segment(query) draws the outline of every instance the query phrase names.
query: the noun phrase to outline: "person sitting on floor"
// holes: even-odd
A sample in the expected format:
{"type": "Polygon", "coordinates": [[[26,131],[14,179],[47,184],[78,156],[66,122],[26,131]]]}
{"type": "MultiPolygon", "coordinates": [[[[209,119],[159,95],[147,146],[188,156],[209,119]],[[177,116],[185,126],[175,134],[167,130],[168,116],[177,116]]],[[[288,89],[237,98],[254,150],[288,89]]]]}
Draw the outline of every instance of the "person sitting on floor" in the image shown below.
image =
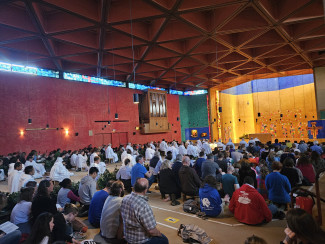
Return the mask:
{"type": "Polygon", "coordinates": [[[217,181],[216,178],[211,175],[208,175],[204,180],[202,184],[202,186],[199,191],[200,201],[200,208],[202,212],[203,212],[208,216],[215,217],[219,215],[223,210],[222,203],[222,201],[219,194],[217,188],[216,190],[217,185],[217,181]]]}
{"type": "Polygon", "coordinates": [[[9,193],[18,192],[19,186],[19,182],[21,174],[23,173],[22,168],[22,164],[20,162],[16,162],[14,165],[14,170],[10,173],[8,173],[8,185],[9,193]]]}
{"type": "Polygon", "coordinates": [[[102,175],[106,170],[106,164],[104,162],[100,161],[100,157],[99,156],[95,156],[94,159],[94,161],[91,165],[90,163],[90,167],[97,167],[99,171],[98,174],[98,176],[102,175]]]}
{"type": "Polygon", "coordinates": [[[39,164],[34,161],[32,156],[28,156],[27,160],[25,164],[25,167],[29,166],[33,166],[33,167],[35,171],[33,178],[34,177],[36,179],[42,178],[44,174],[46,171],[43,165],[39,163],[39,164]]]}
{"type": "Polygon", "coordinates": [[[25,186],[28,181],[35,181],[33,176],[35,171],[33,167],[34,166],[27,166],[25,169],[23,174],[20,174],[18,189],[19,192],[21,188],[25,186]]]}
{"type": "Polygon", "coordinates": [[[64,208],[65,204],[70,203],[71,203],[71,201],[75,202],[79,202],[80,200],[80,198],[74,194],[72,190],[71,191],[72,183],[71,181],[68,177],[58,184],[62,187],[61,188],[58,193],[57,200],[57,204],[58,204],[62,207],[60,208],[64,208]]]}
{"type": "Polygon", "coordinates": [[[91,201],[96,191],[96,180],[95,180],[98,174],[98,169],[95,167],[91,167],[89,171],[89,175],[86,176],[81,179],[79,187],[78,194],[80,198],[80,202],[83,206],[81,210],[80,209],[80,213],[79,217],[83,217],[88,216],[88,212],[91,201]]]}
{"type": "Polygon", "coordinates": [[[51,235],[54,225],[54,221],[53,216],[51,213],[45,212],[38,216],[32,228],[31,233],[28,237],[24,244],[45,244],[52,243],[51,239],[52,241],[51,235]]]}
{"type": "Polygon", "coordinates": [[[239,222],[251,225],[256,225],[269,222],[272,220],[272,214],[265,201],[263,197],[258,192],[254,187],[254,181],[252,177],[246,176],[241,187],[234,192],[229,205],[229,209],[234,215],[234,216],[239,222]]]}
{"type": "Polygon", "coordinates": [[[130,165],[130,159],[126,158],[124,161],[124,165],[121,166],[116,175],[116,180],[121,180],[123,183],[126,191],[130,193],[132,191],[131,186],[131,172],[132,168],[130,165]]]}
{"type": "Polygon", "coordinates": [[[110,243],[127,243],[123,239],[123,223],[120,212],[120,208],[122,203],[124,192],[124,187],[122,181],[115,181],[111,186],[110,191],[110,195],[106,198],[101,215],[100,224],[100,231],[101,235],[104,239],[110,243]]]}
{"type": "Polygon", "coordinates": [[[224,192],[224,194],[228,194],[231,199],[232,196],[234,191],[239,188],[239,186],[238,182],[237,177],[232,174],[236,171],[235,170],[234,167],[230,165],[227,169],[227,174],[222,175],[222,188],[224,192]]]}
{"type": "Polygon", "coordinates": [[[182,162],[183,164],[179,171],[179,176],[182,192],[187,195],[192,196],[198,196],[201,183],[200,179],[196,172],[193,168],[190,167],[190,159],[188,156],[184,156],[182,162]]]}
{"type": "Polygon", "coordinates": [[[180,195],[181,190],[176,178],[172,170],[172,166],[170,161],[169,160],[165,160],[162,164],[160,169],[159,178],[159,187],[162,197],[165,198],[165,194],[169,194],[170,195],[171,203],[172,206],[175,206],[181,204],[176,200],[176,196],[180,195]]]}
{"type": "Polygon", "coordinates": [[[60,182],[66,178],[71,178],[69,177],[75,174],[69,172],[65,166],[63,164],[63,160],[65,156],[65,154],[63,153],[61,153],[59,158],[58,156],[54,164],[51,169],[50,173],[50,177],[53,181],[57,181],[60,182]]]}
{"type": "Polygon", "coordinates": [[[111,181],[108,181],[105,188],[101,190],[96,192],[91,200],[88,213],[88,220],[90,224],[96,228],[99,228],[100,226],[100,221],[103,208],[105,201],[109,195],[111,186],[112,185],[114,181],[113,180],[109,180],[111,181]]]}

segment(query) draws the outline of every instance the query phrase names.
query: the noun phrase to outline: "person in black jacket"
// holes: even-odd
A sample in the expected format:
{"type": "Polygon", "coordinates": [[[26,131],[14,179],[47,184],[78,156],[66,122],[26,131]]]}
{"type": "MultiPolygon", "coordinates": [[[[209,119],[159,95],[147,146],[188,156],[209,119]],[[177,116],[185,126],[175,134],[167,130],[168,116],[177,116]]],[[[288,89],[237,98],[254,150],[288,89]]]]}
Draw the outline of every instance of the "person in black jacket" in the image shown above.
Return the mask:
{"type": "Polygon", "coordinates": [[[36,219],[40,214],[44,212],[48,212],[52,214],[53,215],[57,213],[56,202],[56,200],[51,198],[50,194],[53,190],[53,184],[51,181],[47,180],[42,180],[39,184],[39,186],[37,190],[37,192],[32,202],[31,211],[31,224],[33,224],[36,219]]]}
{"type": "Polygon", "coordinates": [[[187,195],[192,196],[198,196],[199,192],[199,189],[201,185],[201,182],[199,177],[194,169],[190,167],[190,159],[188,156],[184,156],[182,161],[183,165],[180,169],[179,171],[179,175],[181,186],[182,192],[187,195]]]}
{"type": "Polygon", "coordinates": [[[159,175],[160,179],[159,184],[159,188],[163,198],[165,194],[169,194],[170,196],[171,202],[172,200],[171,205],[175,206],[180,204],[176,199],[176,195],[180,195],[180,188],[178,184],[175,176],[171,168],[171,163],[169,160],[165,160],[162,164],[161,166],[159,175]]]}
{"type": "Polygon", "coordinates": [[[77,207],[73,204],[70,203],[65,205],[63,213],[57,212],[54,216],[54,227],[52,233],[52,240],[53,242],[62,241],[71,243],[76,244],[80,244],[80,242],[74,239],[73,236],[73,229],[71,224],[72,220],[73,222],[78,213],[78,211],[77,207]]]}
{"type": "Polygon", "coordinates": [[[248,176],[252,177],[254,181],[254,188],[257,188],[257,185],[256,174],[251,168],[249,164],[250,163],[245,160],[242,160],[238,163],[241,163],[241,168],[239,170],[239,184],[241,187],[244,183],[243,182],[245,177],[248,176]]]}

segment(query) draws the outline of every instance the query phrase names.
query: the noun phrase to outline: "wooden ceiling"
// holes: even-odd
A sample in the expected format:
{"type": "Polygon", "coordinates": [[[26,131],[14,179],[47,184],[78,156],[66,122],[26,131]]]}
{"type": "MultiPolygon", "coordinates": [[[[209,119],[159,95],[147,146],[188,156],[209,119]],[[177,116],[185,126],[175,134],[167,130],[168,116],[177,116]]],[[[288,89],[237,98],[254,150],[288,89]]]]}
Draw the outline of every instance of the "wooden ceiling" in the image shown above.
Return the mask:
{"type": "Polygon", "coordinates": [[[310,73],[313,67],[325,66],[325,38],[324,9],[322,0],[192,0],[16,0],[0,0],[0,61],[39,67],[155,86],[183,90],[204,89],[212,87],[223,89],[239,84],[249,79],[289,74],[310,73]]]}

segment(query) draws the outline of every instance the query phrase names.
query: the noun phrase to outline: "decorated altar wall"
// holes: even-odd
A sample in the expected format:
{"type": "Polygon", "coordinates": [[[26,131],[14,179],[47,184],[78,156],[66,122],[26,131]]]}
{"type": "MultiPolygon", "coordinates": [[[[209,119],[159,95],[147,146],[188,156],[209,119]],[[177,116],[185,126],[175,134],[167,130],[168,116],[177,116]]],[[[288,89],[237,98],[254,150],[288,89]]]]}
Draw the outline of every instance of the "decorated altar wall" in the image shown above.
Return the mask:
{"type": "Polygon", "coordinates": [[[308,139],[307,121],[312,120],[317,118],[313,74],[302,75],[274,78],[254,80],[229,89],[225,90],[220,93],[220,106],[222,107],[221,120],[222,139],[232,138],[237,143],[242,135],[253,133],[271,133],[273,139],[276,138],[283,140],[287,139],[292,140],[308,139]]]}

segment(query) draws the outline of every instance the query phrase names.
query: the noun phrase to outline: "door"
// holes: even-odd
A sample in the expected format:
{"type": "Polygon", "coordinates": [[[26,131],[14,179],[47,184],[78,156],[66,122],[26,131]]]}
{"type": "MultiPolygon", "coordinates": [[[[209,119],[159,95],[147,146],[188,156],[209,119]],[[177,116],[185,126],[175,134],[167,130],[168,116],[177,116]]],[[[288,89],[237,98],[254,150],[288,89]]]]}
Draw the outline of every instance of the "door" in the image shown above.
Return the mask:
{"type": "Polygon", "coordinates": [[[103,139],[103,143],[106,145],[110,144],[111,142],[112,144],[112,133],[107,133],[103,134],[104,138],[103,139]]]}

